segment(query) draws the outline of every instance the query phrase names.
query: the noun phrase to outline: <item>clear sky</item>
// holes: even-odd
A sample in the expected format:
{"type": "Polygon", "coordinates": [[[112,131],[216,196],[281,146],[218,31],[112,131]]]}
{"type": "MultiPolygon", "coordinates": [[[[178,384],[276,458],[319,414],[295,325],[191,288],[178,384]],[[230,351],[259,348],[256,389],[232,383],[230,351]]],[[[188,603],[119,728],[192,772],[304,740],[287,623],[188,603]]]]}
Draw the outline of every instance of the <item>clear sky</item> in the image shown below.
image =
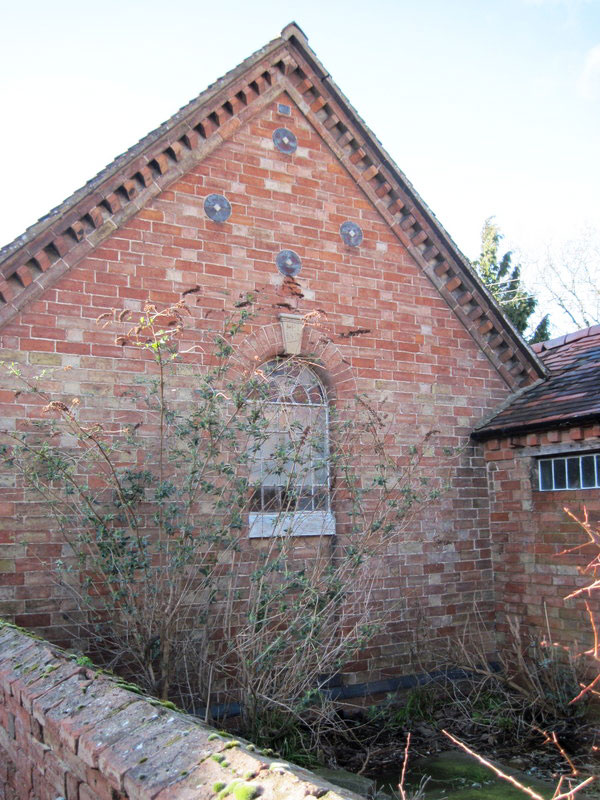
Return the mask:
{"type": "Polygon", "coordinates": [[[310,0],[289,4],[267,0],[104,0],[99,4],[60,0],[15,0],[3,3],[0,13],[0,94],[2,101],[1,149],[0,244],[7,243],[214,80],[271,39],[292,19],[301,26],[321,61],[467,256],[476,258],[483,219],[494,214],[510,245],[519,248],[532,261],[542,255],[548,243],[571,239],[585,222],[600,226],[600,0],[310,0]]]}

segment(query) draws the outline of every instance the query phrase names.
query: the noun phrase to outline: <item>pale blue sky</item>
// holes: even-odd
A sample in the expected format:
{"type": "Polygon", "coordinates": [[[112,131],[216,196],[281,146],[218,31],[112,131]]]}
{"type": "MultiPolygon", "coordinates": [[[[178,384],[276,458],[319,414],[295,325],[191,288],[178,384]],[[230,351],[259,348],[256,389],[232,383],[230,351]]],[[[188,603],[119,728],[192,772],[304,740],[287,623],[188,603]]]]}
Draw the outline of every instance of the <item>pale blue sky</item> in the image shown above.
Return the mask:
{"type": "Polygon", "coordinates": [[[275,2],[271,0],[169,0],[105,0],[97,5],[66,0],[25,0],[4,5],[0,15],[0,94],[4,118],[0,127],[3,190],[0,194],[0,245],[8,242],[215,79],[272,38],[293,18],[303,28],[321,61],[468,257],[476,258],[483,219],[495,213],[509,245],[519,247],[531,260],[541,255],[550,240],[570,239],[585,222],[600,225],[600,0],[390,0],[275,2]]]}

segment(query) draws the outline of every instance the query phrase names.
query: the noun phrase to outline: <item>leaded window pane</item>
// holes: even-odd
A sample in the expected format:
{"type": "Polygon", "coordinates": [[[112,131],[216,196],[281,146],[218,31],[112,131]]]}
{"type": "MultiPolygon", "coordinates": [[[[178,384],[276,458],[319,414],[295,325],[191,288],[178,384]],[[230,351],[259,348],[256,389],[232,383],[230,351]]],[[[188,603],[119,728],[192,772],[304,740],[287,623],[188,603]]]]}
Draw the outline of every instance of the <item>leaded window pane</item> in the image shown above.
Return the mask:
{"type": "Polygon", "coordinates": [[[596,486],[595,458],[591,455],[587,456],[583,456],[581,460],[582,482],[582,486],[585,488],[592,488],[596,486]]]}
{"type": "Polygon", "coordinates": [[[554,488],[557,489],[566,488],[566,468],[565,461],[561,459],[556,459],[553,461],[554,477],[554,488]]]}
{"type": "Polygon", "coordinates": [[[542,460],[540,463],[540,486],[541,490],[553,490],[553,475],[552,460],[542,460]]]}
{"type": "Polygon", "coordinates": [[[568,488],[573,489],[580,488],[580,458],[567,458],[567,466],[568,488]]]}
{"type": "Polygon", "coordinates": [[[292,361],[272,361],[262,366],[259,375],[265,383],[258,395],[266,404],[265,413],[268,423],[266,438],[254,456],[251,477],[254,483],[260,483],[251,500],[251,510],[268,513],[322,510],[329,510],[328,425],[328,410],[325,392],[316,375],[305,365],[292,361]]]}

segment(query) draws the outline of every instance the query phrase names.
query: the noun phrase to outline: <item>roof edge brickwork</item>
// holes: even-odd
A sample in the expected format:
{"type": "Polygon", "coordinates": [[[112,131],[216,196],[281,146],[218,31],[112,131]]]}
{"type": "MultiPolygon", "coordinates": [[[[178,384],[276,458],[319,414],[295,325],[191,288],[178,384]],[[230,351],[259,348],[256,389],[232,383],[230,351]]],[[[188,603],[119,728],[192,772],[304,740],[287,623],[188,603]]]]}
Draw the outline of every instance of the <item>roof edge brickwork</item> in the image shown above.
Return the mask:
{"type": "Polygon", "coordinates": [[[534,383],[546,373],[542,362],[514,329],[446,231],[331,78],[309,46],[305,34],[294,22],[284,28],[281,35],[232,70],[115,161],[0,252],[0,326],[80,261],[166,187],[231,136],[244,123],[285,91],[289,94],[392,229],[511,389],[534,383]]]}

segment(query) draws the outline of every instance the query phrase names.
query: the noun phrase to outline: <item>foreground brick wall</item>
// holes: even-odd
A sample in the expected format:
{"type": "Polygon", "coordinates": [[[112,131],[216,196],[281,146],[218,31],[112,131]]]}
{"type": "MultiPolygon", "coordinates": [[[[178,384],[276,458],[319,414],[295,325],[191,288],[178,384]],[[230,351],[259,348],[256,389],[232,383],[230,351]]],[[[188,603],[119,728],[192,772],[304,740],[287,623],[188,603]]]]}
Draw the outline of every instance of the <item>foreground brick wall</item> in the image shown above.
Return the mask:
{"type": "MultiPolygon", "coordinates": [[[[138,420],[139,412],[130,396],[138,377],[151,373],[150,365],[114,343],[114,331],[97,327],[95,318],[113,308],[139,312],[148,299],[160,304],[174,303],[186,292],[193,312],[185,346],[198,348],[185,358],[189,371],[206,368],[200,345],[210,325],[246,291],[258,294],[263,312],[248,325],[242,352],[257,364],[282,351],[279,313],[320,314],[327,337],[317,328],[305,334],[304,353],[318,352],[332,396],[338,401],[356,392],[366,393],[379,411],[391,414],[388,436],[390,454],[399,456],[431,430],[438,430],[436,448],[427,451],[423,466],[434,483],[448,477],[452,487],[442,500],[413,522],[385,563],[387,572],[377,589],[380,601],[393,603],[407,595],[411,610],[380,637],[354,668],[350,681],[363,682],[415,670],[408,662],[412,632],[424,632],[436,652],[439,642],[458,631],[475,603],[488,620],[493,612],[493,583],[485,468],[480,446],[469,444],[470,430],[508,395],[507,385],[405,247],[288,95],[277,98],[291,107],[291,116],[282,116],[273,101],[204,160],[160,194],[2,329],[3,358],[25,364],[28,369],[57,368],[49,386],[66,401],[78,396],[80,419],[125,424],[138,420]],[[232,217],[225,223],[213,223],[202,210],[206,195],[223,192],[232,203],[232,217]],[[294,249],[304,264],[295,282],[285,282],[275,267],[275,256],[281,249],[294,249]],[[298,151],[290,157],[274,149],[271,134],[281,124],[292,128],[298,137],[298,151]],[[365,237],[359,249],[343,245],[338,228],[345,219],[360,223],[365,237]],[[446,463],[443,448],[456,448],[459,455],[446,463]]],[[[4,549],[2,612],[56,642],[69,643],[64,627],[70,607],[51,576],[51,561],[66,555],[64,543],[49,527],[47,515],[9,474],[5,479],[0,536],[4,549]]],[[[32,395],[7,391],[1,397],[8,424],[20,429],[39,416],[41,403],[32,395]]],[[[257,544],[247,543],[245,570],[250,573],[257,544]]]]}
{"type": "Polygon", "coordinates": [[[216,798],[215,783],[228,785],[236,779],[244,784],[244,798],[309,800],[326,796],[328,800],[357,800],[359,796],[337,788],[309,772],[259,754],[251,745],[225,738],[197,720],[119,686],[115,679],[78,665],[74,659],[23,632],[0,622],[0,797],[4,800],[125,800],[199,800],[216,798]]]}
{"type": "Polygon", "coordinates": [[[487,442],[486,447],[491,503],[491,523],[496,581],[496,605],[502,629],[506,615],[518,618],[523,624],[524,631],[546,638],[549,626],[551,639],[563,643],[588,642],[592,636],[589,621],[582,600],[563,601],[565,596],[587,583],[578,568],[585,566],[594,554],[587,547],[569,555],[560,555],[563,550],[583,544],[586,540],[585,533],[564,513],[566,507],[581,520],[587,511],[591,524],[600,527],[600,490],[538,491],[537,460],[539,456],[575,454],[582,451],[597,450],[600,446],[600,430],[597,425],[537,433],[487,442]]]}

